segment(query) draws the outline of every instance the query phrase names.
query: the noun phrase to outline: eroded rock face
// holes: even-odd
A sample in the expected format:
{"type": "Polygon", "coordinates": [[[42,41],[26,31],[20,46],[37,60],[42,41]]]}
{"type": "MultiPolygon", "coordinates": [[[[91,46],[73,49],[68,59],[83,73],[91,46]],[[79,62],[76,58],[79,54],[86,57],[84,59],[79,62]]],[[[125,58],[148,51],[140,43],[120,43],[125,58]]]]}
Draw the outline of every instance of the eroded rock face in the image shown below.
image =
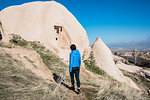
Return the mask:
{"type": "Polygon", "coordinates": [[[123,74],[119,71],[119,69],[115,67],[115,64],[113,60],[111,51],[109,49],[103,42],[100,38],[97,38],[95,42],[92,47],[92,49],[95,55],[95,59],[96,59],[98,65],[111,76],[112,76],[116,79],[122,82],[125,82],[123,78],[123,74]]]}
{"type": "Polygon", "coordinates": [[[123,82],[134,88],[138,89],[138,88],[134,82],[132,82],[132,80],[127,79],[122,73],[115,65],[114,61],[113,60],[113,56],[110,50],[104,43],[100,38],[97,38],[95,42],[92,47],[92,51],[94,52],[95,59],[98,66],[101,68],[111,76],[115,79],[121,82],[123,82]]]}
{"type": "MultiPolygon", "coordinates": [[[[35,2],[27,3],[22,5],[9,7],[5,9],[0,12],[0,29],[2,36],[2,40],[5,41],[9,41],[11,35],[9,34],[17,34],[21,36],[24,39],[28,41],[39,41],[46,47],[55,53],[60,57],[67,61],[68,59],[69,61],[70,46],[71,44],[75,44],[82,55],[84,51],[87,56],[91,50],[91,49],[88,38],[86,32],[79,22],[76,19],[65,7],[58,3],[54,1],[48,1],[46,2],[35,2]]],[[[136,88],[138,88],[134,86],[130,84],[132,82],[127,81],[121,72],[115,65],[113,61],[111,52],[108,47],[104,44],[100,38],[98,38],[92,47],[92,49],[94,52],[97,64],[100,67],[115,79],[121,82],[125,82],[126,83],[132,87],[136,88]]]]}
{"type": "Polygon", "coordinates": [[[32,2],[17,6],[12,6],[5,9],[0,12],[0,24],[1,22],[0,29],[3,36],[3,41],[8,41],[9,39],[9,34],[16,34],[20,35],[23,39],[30,41],[39,41],[44,44],[47,48],[59,55],[62,58],[68,60],[68,55],[70,51],[70,45],[74,43],[80,51],[82,53],[85,49],[89,48],[89,41],[86,32],[79,22],[76,19],[65,7],[58,3],[54,1],[41,2],[37,1],[39,2],[32,2]]]}

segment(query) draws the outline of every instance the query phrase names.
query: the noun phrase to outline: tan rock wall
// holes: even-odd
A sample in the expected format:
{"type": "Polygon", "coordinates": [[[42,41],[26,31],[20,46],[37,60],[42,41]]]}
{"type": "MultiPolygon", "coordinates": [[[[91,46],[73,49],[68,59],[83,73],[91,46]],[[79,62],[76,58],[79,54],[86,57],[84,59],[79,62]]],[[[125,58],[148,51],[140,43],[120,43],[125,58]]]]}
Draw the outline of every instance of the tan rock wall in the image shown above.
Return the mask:
{"type": "Polygon", "coordinates": [[[79,22],[76,19],[65,7],[58,3],[54,1],[49,1],[45,2],[35,2],[27,3],[22,5],[9,7],[5,9],[0,12],[0,22],[2,23],[2,27],[4,30],[4,34],[5,34],[3,42],[4,41],[8,41],[9,39],[9,34],[18,34],[23,38],[26,40],[31,41],[39,41],[44,44],[47,48],[56,53],[62,58],[63,58],[68,61],[68,55],[70,51],[70,45],[73,43],[77,45],[77,49],[79,49],[81,53],[87,48],[89,47],[89,41],[86,32],[79,22]],[[61,26],[62,28],[62,32],[60,32],[57,36],[54,26],[61,26]]]}
{"type": "Polygon", "coordinates": [[[118,68],[118,67],[115,66],[115,63],[114,63],[112,54],[110,50],[104,43],[100,38],[97,38],[95,42],[92,47],[92,50],[94,53],[95,58],[97,65],[101,68],[111,76],[115,79],[121,82],[125,83],[130,86],[134,88],[139,89],[136,85],[130,78],[130,81],[128,77],[127,79],[118,68]]]}

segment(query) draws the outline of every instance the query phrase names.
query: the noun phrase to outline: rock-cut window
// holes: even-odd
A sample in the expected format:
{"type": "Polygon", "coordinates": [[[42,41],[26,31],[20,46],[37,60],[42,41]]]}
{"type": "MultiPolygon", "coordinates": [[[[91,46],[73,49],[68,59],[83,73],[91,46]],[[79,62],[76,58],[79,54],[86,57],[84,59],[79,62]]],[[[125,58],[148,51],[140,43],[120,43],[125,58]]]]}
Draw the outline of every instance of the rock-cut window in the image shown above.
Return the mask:
{"type": "Polygon", "coordinates": [[[62,26],[58,26],[54,25],[55,33],[60,34],[58,33],[62,32],[62,26]]]}
{"type": "Polygon", "coordinates": [[[0,30],[0,40],[2,40],[2,35],[0,30]]]}

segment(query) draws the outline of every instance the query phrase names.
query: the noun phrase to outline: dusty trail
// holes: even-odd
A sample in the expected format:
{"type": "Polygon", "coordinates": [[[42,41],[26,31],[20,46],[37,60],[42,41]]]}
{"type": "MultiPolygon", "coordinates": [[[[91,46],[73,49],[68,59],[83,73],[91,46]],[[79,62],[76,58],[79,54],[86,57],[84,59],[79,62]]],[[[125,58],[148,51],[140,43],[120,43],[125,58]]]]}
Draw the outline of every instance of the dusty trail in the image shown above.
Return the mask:
{"type": "MultiPolygon", "coordinates": [[[[12,48],[4,48],[0,47],[0,51],[3,53],[5,53],[9,54],[15,59],[23,63],[27,69],[31,70],[34,73],[38,76],[45,80],[48,83],[58,84],[57,85],[54,90],[53,92],[49,92],[52,91],[47,88],[44,88],[43,84],[40,85],[36,87],[35,87],[31,89],[43,88],[45,91],[43,98],[43,100],[45,100],[46,96],[49,95],[54,95],[58,93],[58,95],[60,91],[63,90],[67,95],[71,97],[71,100],[87,100],[85,96],[86,95],[82,93],[82,88],[86,88],[90,87],[95,88],[89,85],[81,85],[81,94],[78,95],[77,93],[69,89],[69,86],[71,86],[69,82],[65,81],[64,81],[64,85],[63,84],[59,84],[54,81],[52,73],[42,61],[41,57],[40,56],[36,51],[24,48],[23,48],[16,46],[12,48]],[[64,86],[65,84],[67,86],[64,86]]],[[[67,72],[69,70],[66,70],[66,71],[61,77],[64,79],[65,79],[67,75],[68,77],[68,72],[67,72]]],[[[80,69],[84,71],[84,68],[80,69]]]]}

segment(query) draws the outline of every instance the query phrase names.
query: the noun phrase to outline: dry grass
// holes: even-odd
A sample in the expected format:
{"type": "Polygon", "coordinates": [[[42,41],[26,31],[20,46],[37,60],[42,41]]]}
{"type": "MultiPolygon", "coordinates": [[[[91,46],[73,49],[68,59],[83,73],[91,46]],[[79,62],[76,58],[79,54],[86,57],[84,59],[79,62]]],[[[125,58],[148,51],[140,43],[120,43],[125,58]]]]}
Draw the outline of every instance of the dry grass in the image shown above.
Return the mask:
{"type": "MultiPolygon", "coordinates": [[[[60,84],[53,83],[49,84],[39,77],[38,77],[29,70],[28,70],[24,67],[23,63],[16,60],[9,54],[3,53],[0,50],[0,96],[1,100],[15,100],[19,99],[20,100],[70,100],[71,95],[70,95],[61,88],[60,89],[60,84]]],[[[89,100],[136,100],[147,100],[150,98],[138,91],[127,86],[127,85],[120,83],[113,79],[102,71],[101,69],[96,69],[98,68],[95,64],[93,55],[90,58],[85,61],[88,61],[84,64],[88,65],[85,67],[94,74],[98,76],[98,78],[89,78],[86,74],[82,73],[81,74],[80,78],[82,87],[81,88],[82,95],[86,97],[89,100]],[[100,71],[95,71],[98,70],[100,71]]],[[[55,73],[63,78],[66,82],[70,81],[69,72],[68,74],[68,69],[65,63],[62,62],[60,58],[48,50],[38,42],[29,42],[24,40],[18,36],[16,36],[13,39],[17,40],[20,43],[16,45],[37,51],[40,55],[43,62],[53,73],[55,73]]],[[[25,58],[31,63],[33,62],[31,61],[30,61],[29,57],[25,58]]],[[[6,46],[1,46],[4,47],[8,47],[6,46]]]]}
{"type": "Polygon", "coordinates": [[[5,42],[0,41],[0,47],[11,48],[13,47],[9,44],[3,43],[5,42]]]}
{"type": "Polygon", "coordinates": [[[69,96],[65,92],[61,90],[57,84],[53,83],[49,84],[44,81],[44,80],[39,77],[38,77],[33,73],[30,70],[26,69],[22,62],[16,60],[9,54],[3,53],[5,52],[0,52],[0,89],[0,96],[1,100],[42,100],[40,99],[47,100],[54,100],[54,98],[58,100],[62,99],[63,100],[69,99],[69,96]],[[55,93],[54,91],[55,89],[55,93]]]}
{"type": "MultiPolygon", "coordinates": [[[[14,43],[17,45],[21,47],[31,49],[37,51],[37,53],[39,53],[43,62],[52,72],[57,74],[58,75],[64,74],[65,73],[67,69],[67,65],[57,56],[53,53],[47,49],[42,45],[41,44],[41,43],[37,41],[31,42],[32,41],[27,41],[23,39],[18,35],[16,35],[12,34],[12,38],[13,37],[10,41],[12,43],[14,42],[12,41],[17,41],[17,43],[14,43]]],[[[31,60],[27,57],[26,58],[27,60],[31,60]]]]}
{"type": "Polygon", "coordinates": [[[149,100],[149,97],[148,97],[143,93],[139,91],[129,87],[125,84],[117,82],[118,81],[110,80],[105,80],[101,85],[101,87],[100,87],[98,92],[97,95],[96,99],[101,100],[149,100]]]}
{"type": "Polygon", "coordinates": [[[121,70],[125,76],[129,77],[138,85],[142,87],[143,87],[144,90],[150,90],[150,81],[144,77],[142,76],[138,73],[131,73],[124,70],[121,70]]]}
{"type": "MultiPolygon", "coordinates": [[[[23,100],[36,100],[42,97],[44,97],[43,96],[45,92],[45,88],[49,88],[47,83],[46,83],[40,78],[34,75],[31,71],[26,69],[22,63],[12,58],[11,55],[2,53],[0,53],[0,87],[0,96],[1,100],[14,100],[18,99],[23,100]]],[[[52,84],[48,84],[51,85],[54,87],[56,86],[52,84]]],[[[52,89],[51,90],[52,92],[52,89]]]]}
{"type": "MultiPolygon", "coordinates": [[[[98,100],[149,100],[150,98],[150,97],[142,92],[141,92],[130,87],[125,84],[119,82],[115,80],[109,76],[102,70],[97,67],[94,59],[94,55],[91,53],[89,58],[83,62],[85,63],[87,69],[95,74],[99,75],[100,76],[99,79],[93,79],[95,78],[91,79],[91,78],[89,79],[88,77],[84,76],[83,79],[81,78],[84,82],[86,84],[94,86],[95,88],[91,90],[92,89],[84,88],[84,91],[88,99],[91,100],[95,99],[98,100]]],[[[134,77],[129,74],[131,79],[134,78],[134,77]]]]}

